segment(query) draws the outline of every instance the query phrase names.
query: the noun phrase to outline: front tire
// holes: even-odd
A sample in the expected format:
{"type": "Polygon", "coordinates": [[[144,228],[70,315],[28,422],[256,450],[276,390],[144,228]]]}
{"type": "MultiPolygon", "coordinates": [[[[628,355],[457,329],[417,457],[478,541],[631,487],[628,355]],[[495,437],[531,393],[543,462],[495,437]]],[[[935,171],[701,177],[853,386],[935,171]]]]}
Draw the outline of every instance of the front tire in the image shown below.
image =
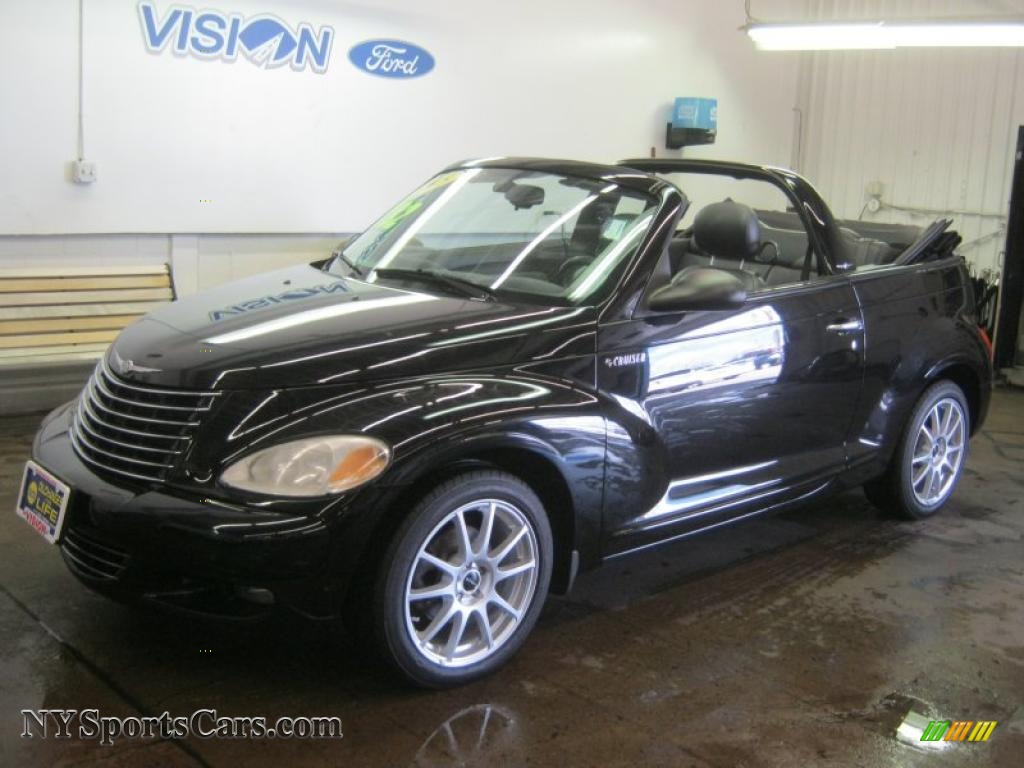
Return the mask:
{"type": "Polygon", "coordinates": [[[915,406],[885,475],[865,485],[865,493],[872,503],[884,510],[909,519],[923,519],[935,514],[947,503],[958,483],[966,461],[970,431],[969,411],[963,391],[952,381],[940,381],[927,389],[915,406]]]}
{"type": "Polygon", "coordinates": [[[374,592],[373,628],[386,657],[408,680],[426,687],[447,687],[463,684],[496,671],[519,649],[536,622],[548,592],[553,556],[552,534],[544,508],[535,493],[519,479],[501,471],[475,471],[455,476],[426,495],[402,524],[384,554],[374,592]]]}

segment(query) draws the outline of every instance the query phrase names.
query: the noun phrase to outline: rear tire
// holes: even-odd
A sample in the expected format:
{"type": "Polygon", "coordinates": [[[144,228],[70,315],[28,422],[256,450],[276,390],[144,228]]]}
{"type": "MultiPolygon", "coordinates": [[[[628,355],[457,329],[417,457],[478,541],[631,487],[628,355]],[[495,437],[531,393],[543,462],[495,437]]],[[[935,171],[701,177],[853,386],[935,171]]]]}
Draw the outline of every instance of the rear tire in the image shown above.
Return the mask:
{"type": "Polygon", "coordinates": [[[941,381],[932,385],[923,393],[909,419],[885,475],[864,485],[865,495],[876,506],[888,512],[909,519],[924,519],[937,513],[948,501],[957,486],[966,461],[970,431],[969,410],[964,392],[952,381],[941,381]]]}
{"type": "Polygon", "coordinates": [[[548,592],[553,556],[552,534],[545,510],[535,493],[520,479],[500,471],[472,471],[452,478],[424,496],[396,532],[381,561],[375,586],[372,615],[374,634],[384,657],[405,677],[420,686],[438,688],[460,685],[494,672],[518,651],[535,624],[548,592]]]}

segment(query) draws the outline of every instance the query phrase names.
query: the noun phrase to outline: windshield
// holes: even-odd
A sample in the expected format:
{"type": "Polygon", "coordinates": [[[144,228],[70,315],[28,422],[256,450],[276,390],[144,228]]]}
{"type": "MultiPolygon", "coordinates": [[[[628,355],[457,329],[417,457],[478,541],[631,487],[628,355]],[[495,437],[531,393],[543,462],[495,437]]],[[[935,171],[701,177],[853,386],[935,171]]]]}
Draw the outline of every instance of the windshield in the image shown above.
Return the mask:
{"type": "Polygon", "coordinates": [[[555,305],[597,304],[610,293],[650,224],[657,206],[654,199],[607,182],[516,169],[470,168],[437,175],[405,199],[350,244],[329,265],[331,273],[354,276],[372,282],[416,282],[443,291],[460,289],[465,295],[486,299],[496,297],[555,305]]]}

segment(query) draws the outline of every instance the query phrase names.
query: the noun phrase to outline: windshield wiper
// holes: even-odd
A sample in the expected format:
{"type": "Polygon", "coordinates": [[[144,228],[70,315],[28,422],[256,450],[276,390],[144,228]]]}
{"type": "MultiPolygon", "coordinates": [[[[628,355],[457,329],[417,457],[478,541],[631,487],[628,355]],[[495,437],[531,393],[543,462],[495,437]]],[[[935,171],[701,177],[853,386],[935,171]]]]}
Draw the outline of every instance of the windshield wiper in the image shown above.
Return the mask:
{"type": "Polygon", "coordinates": [[[495,300],[495,292],[489,288],[467,279],[455,276],[419,269],[391,268],[380,268],[372,271],[383,277],[401,278],[429,282],[446,287],[464,296],[491,301],[495,300]]]}
{"type": "Polygon", "coordinates": [[[358,277],[364,277],[364,274],[361,268],[360,268],[346,256],[344,254],[341,250],[337,250],[332,255],[344,264],[358,277]]]}

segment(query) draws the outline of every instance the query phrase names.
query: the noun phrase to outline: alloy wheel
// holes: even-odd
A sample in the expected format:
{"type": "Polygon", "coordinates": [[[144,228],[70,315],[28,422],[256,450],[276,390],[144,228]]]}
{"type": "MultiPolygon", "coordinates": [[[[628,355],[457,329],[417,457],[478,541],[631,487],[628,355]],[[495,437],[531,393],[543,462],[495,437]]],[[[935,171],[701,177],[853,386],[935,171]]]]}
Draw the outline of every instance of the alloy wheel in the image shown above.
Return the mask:
{"type": "Polygon", "coordinates": [[[511,637],[531,605],[538,579],[538,545],[534,530],[524,512],[507,501],[487,498],[461,505],[444,517],[425,539],[414,558],[405,586],[405,609],[406,629],[415,648],[431,662],[447,667],[464,667],[488,658],[511,637]]]}
{"type": "Polygon", "coordinates": [[[966,437],[965,430],[966,419],[961,404],[953,397],[944,397],[933,405],[921,425],[915,441],[911,469],[911,484],[916,501],[927,507],[932,507],[942,502],[950,493],[957,477],[964,457],[966,437]]]}

